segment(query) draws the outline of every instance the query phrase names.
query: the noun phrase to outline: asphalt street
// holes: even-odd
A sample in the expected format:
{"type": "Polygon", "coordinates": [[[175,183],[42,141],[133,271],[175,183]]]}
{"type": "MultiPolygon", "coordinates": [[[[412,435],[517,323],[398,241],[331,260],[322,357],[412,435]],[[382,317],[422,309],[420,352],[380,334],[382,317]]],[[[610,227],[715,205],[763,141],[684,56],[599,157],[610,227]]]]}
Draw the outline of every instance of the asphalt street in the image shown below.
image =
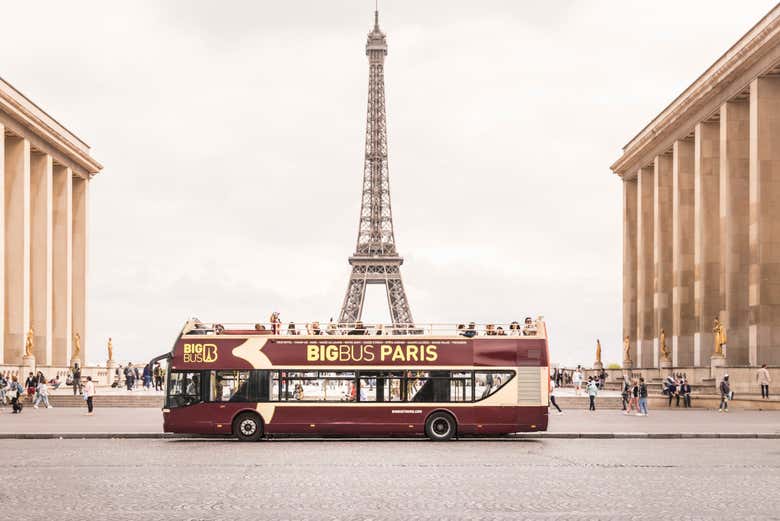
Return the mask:
{"type": "Polygon", "coordinates": [[[0,482],[0,509],[5,519],[27,519],[34,512],[36,518],[68,520],[95,518],[119,520],[321,520],[326,519],[397,520],[536,519],[544,520],[663,519],[762,520],[780,518],[780,444],[775,440],[527,440],[435,442],[407,441],[276,440],[251,443],[217,440],[51,440],[0,440],[5,476],[0,482]]]}

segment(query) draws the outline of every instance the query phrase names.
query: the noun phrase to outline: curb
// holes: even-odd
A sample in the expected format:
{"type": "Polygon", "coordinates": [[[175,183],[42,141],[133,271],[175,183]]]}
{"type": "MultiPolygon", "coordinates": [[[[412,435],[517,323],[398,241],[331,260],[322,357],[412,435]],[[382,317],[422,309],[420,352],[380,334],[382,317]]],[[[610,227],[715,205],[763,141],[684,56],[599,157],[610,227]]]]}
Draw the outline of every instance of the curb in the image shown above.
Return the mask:
{"type": "MultiPolygon", "coordinates": [[[[716,433],[712,432],[696,433],[646,433],[636,432],[594,433],[584,432],[580,433],[572,432],[530,432],[513,434],[505,437],[463,437],[462,440],[483,440],[487,441],[516,440],[561,439],[595,439],[599,440],[610,439],[679,439],[683,440],[710,439],[780,439],[780,433],[716,433]]],[[[193,434],[128,432],[117,433],[103,432],[91,432],[87,433],[72,432],[68,433],[0,433],[0,440],[36,440],[59,439],[215,439],[231,439],[230,437],[193,434]]],[[[387,441],[389,438],[340,438],[329,437],[327,438],[295,438],[301,440],[306,439],[310,440],[347,441],[387,441]]],[[[420,440],[424,438],[391,438],[395,441],[414,440],[420,440]]],[[[287,437],[281,437],[273,439],[287,439],[287,437]]]]}

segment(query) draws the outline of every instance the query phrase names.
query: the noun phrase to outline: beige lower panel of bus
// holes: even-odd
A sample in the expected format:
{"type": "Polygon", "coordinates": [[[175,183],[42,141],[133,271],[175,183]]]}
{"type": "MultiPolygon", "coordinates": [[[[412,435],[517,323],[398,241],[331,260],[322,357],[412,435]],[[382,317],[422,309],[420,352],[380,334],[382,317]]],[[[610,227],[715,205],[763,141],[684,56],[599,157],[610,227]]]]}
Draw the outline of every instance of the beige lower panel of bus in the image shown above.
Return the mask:
{"type": "MultiPolygon", "coordinates": [[[[487,398],[473,403],[467,402],[463,406],[484,407],[493,406],[547,406],[547,375],[549,370],[545,367],[517,367],[511,368],[491,367],[491,370],[510,370],[516,372],[516,376],[495,393],[487,398]]],[[[266,424],[271,424],[276,407],[295,407],[332,406],[337,403],[339,407],[365,407],[365,403],[341,402],[285,402],[282,406],[271,403],[259,403],[256,408],[266,424]]],[[[459,403],[413,402],[414,407],[441,407],[445,408],[460,407],[459,403]]],[[[395,408],[409,406],[409,402],[379,402],[371,405],[375,407],[388,407],[395,408]]],[[[317,367],[318,371],[339,370],[344,370],[343,366],[317,367]]],[[[460,370],[473,370],[471,366],[461,368],[449,366],[440,369],[460,370]]],[[[384,368],[372,367],[371,370],[392,369],[398,370],[397,366],[384,368]]],[[[435,370],[435,367],[426,367],[426,369],[435,370]]]]}

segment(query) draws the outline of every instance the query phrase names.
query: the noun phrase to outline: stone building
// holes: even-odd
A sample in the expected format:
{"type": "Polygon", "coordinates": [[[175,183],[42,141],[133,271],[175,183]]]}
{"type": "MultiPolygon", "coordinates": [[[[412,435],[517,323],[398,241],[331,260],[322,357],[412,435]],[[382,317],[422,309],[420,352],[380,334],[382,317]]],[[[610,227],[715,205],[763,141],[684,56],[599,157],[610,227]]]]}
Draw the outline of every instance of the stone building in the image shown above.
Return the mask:
{"type": "Polygon", "coordinates": [[[0,365],[7,369],[23,365],[30,366],[67,367],[74,359],[85,360],[87,307],[85,285],[87,269],[88,209],[89,180],[103,168],[90,154],[90,147],[8,83],[0,78],[0,296],[0,330],[2,334],[0,365]],[[32,357],[25,357],[26,336],[32,327],[32,357]],[[80,337],[80,353],[72,352],[72,338],[77,332],[80,337]]]}
{"type": "Polygon", "coordinates": [[[722,365],[734,367],[761,364],[780,365],[780,6],[776,7],[753,27],[623,148],[623,155],[610,167],[623,181],[623,335],[629,337],[631,363],[640,368],[661,367],[659,336],[664,329],[673,367],[710,367],[713,350],[713,318],[718,317],[725,327],[728,339],[722,365]]]}

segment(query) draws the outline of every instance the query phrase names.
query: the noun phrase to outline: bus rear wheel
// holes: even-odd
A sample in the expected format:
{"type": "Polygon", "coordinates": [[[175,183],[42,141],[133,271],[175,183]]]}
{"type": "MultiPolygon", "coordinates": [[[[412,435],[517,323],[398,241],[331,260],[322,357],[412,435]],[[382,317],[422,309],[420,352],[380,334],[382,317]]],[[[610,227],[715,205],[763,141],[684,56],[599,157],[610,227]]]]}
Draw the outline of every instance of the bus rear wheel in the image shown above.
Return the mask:
{"type": "Polygon", "coordinates": [[[257,441],[262,437],[263,433],[262,421],[257,414],[249,412],[245,412],[238,415],[234,420],[232,428],[233,434],[237,437],[239,441],[257,441]]]}
{"type": "Polygon", "coordinates": [[[455,420],[451,415],[445,412],[435,412],[428,417],[425,427],[425,432],[429,439],[433,441],[445,441],[449,440],[455,435],[457,428],[455,420]]]}

